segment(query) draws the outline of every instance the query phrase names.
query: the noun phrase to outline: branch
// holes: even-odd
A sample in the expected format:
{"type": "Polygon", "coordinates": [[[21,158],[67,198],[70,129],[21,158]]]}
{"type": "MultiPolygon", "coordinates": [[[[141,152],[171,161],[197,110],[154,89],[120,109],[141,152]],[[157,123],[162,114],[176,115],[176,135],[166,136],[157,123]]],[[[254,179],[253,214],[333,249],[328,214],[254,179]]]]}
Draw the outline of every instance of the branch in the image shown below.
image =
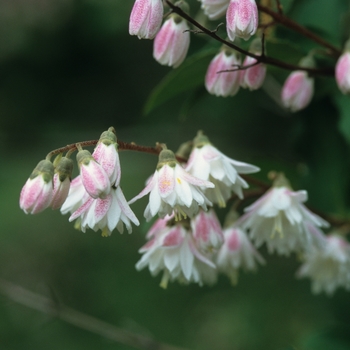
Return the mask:
{"type": "Polygon", "coordinates": [[[17,285],[11,283],[5,280],[0,279],[0,293],[15,302],[64,321],[69,324],[98,335],[108,339],[114,342],[130,346],[136,349],[147,350],[185,350],[185,349],[162,343],[148,337],[141,335],[122,329],[98,319],[60,304],[59,305],[51,299],[32,292],[17,285]]]}

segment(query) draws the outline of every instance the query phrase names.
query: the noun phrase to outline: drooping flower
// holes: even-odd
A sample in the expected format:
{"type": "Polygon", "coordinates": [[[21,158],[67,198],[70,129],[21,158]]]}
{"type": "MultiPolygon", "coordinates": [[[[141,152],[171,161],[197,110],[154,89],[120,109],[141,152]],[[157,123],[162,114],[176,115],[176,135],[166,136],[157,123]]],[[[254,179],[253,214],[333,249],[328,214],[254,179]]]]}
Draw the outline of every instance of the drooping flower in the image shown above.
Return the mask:
{"type": "Polygon", "coordinates": [[[96,231],[101,230],[103,236],[109,236],[116,227],[120,233],[123,233],[123,222],[130,234],[132,230],[131,222],[138,226],[139,222],[137,218],[127,203],[119,185],[117,188],[113,187],[109,194],[104,198],[89,198],[70,216],[69,221],[72,221],[79,218],[80,228],[84,233],[88,227],[96,231]]]}
{"type": "Polygon", "coordinates": [[[187,22],[178,15],[171,15],[164,23],[154,40],[153,55],[157,62],[163,65],[170,66],[174,68],[178,67],[184,60],[187,54],[190,42],[190,33],[188,32],[189,28],[187,22]]]}
{"type": "Polygon", "coordinates": [[[144,213],[145,217],[148,221],[157,214],[162,218],[173,213],[177,219],[189,217],[191,218],[198,213],[200,207],[207,211],[207,206],[212,204],[203,193],[201,188],[211,188],[215,185],[208,181],[202,180],[191,175],[181,167],[177,161],[173,152],[169,150],[162,150],[159,155],[159,160],[156,171],[143,190],[128,203],[130,204],[150,193],[149,202],[144,213]]]}
{"type": "Polygon", "coordinates": [[[226,49],[222,49],[213,59],[210,64],[207,70],[205,78],[205,86],[208,92],[213,95],[226,97],[229,96],[234,96],[238,92],[240,85],[240,73],[237,69],[241,62],[237,54],[232,50],[226,49]],[[234,70],[226,73],[229,70],[234,70]]]}
{"type": "Polygon", "coordinates": [[[337,84],[340,90],[343,94],[349,94],[350,92],[350,51],[346,50],[339,58],[336,64],[335,71],[335,76],[337,84]]]}
{"type": "Polygon", "coordinates": [[[201,285],[204,283],[211,284],[216,281],[216,269],[214,264],[211,260],[211,257],[200,253],[195,244],[188,223],[177,221],[170,219],[165,227],[161,227],[153,233],[151,240],[146,243],[139,251],[143,256],[136,265],[137,270],[141,270],[147,266],[154,277],[162,270],[163,274],[161,285],[164,289],[167,287],[168,281],[177,281],[187,284],[192,282],[201,285]]]}
{"type": "Polygon", "coordinates": [[[62,214],[72,213],[76,211],[80,206],[90,198],[90,196],[86,191],[81,179],[81,176],[78,176],[72,180],[67,198],[63,204],[60,209],[62,214]]]}
{"type": "Polygon", "coordinates": [[[313,293],[317,294],[323,291],[330,295],[339,287],[343,287],[349,290],[350,288],[350,244],[342,237],[336,234],[332,234],[325,238],[323,247],[314,247],[304,255],[304,262],[297,273],[298,277],[309,277],[312,281],[312,289],[313,293]]]}
{"type": "Polygon", "coordinates": [[[328,223],[318,216],[314,214],[302,204],[307,200],[307,191],[292,191],[287,181],[281,173],[275,181],[274,186],[264,195],[249,207],[245,208],[246,214],[239,219],[239,225],[246,229],[250,229],[250,237],[254,240],[257,247],[261,246],[265,242],[270,253],[276,251],[281,255],[288,255],[292,252],[302,252],[310,249],[315,239],[314,235],[309,228],[310,226],[323,227],[327,227],[328,223]]]}
{"type": "Polygon", "coordinates": [[[137,35],[141,39],[153,39],[159,30],[162,22],[164,10],[162,0],[136,0],[133,7],[130,17],[129,24],[129,35],[137,35]]]}
{"type": "Polygon", "coordinates": [[[230,2],[226,13],[227,31],[228,36],[231,41],[234,41],[236,36],[245,40],[248,40],[251,36],[255,34],[258,26],[258,12],[255,0],[230,0],[230,2]]]}
{"type": "Polygon", "coordinates": [[[21,191],[19,204],[21,209],[27,214],[36,214],[44,210],[50,206],[52,200],[53,194],[53,183],[54,167],[52,163],[48,160],[41,160],[35,168],[27,181],[23,187],[21,191]]]}
{"type": "Polygon", "coordinates": [[[221,207],[226,207],[226,201],[235,193],[239,198],[243,198],[242,188],[247,188],[249,184],[238,174],[247,174],[256,172],[260,170],[258,167],[245,163],[234,160],[226,156],[211,144],[209,140],[206,136],[199,132],[197,136],[194,140],[194,147],[187,164],[186,171],[200,179],[214,183],[215,187],[206,189],[205,194],[211,202],[216,203],[221,207]]]}
{"type": "Polygon", "coordinates": [[[215,20],[225,15],[226,11],[228,7],[229,3],[230,0],[200,0],[201,4],[201,8],[203,9],[205,14],[212,20],[215,20]]]}
{"type": "Polygon", "coordinates": [[[266,73],[266,67],[265,65],[261,63],[254,65],[257,61],[255,58],[248,56],[247,55],[245,59],[242,67],[251,66],[250,68],[244,69],[240,71],[241,73],[241,85],[243,88],[247,88],[251,90],[255,90],[260,88],[262,85],[265,79],[266,73]]]}

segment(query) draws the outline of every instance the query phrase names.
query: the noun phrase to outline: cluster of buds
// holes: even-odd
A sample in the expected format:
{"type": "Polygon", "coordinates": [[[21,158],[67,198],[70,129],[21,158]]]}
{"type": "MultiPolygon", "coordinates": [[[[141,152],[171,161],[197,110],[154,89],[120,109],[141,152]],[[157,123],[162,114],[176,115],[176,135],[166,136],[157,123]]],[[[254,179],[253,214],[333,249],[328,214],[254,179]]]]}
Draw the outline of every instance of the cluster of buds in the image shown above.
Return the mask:
{"type": "MultiPolygon", "coordinates": [[[[136,266],[138,270],[148,267],[153,276],[162,272],[161,286],[165,288],[170,280],[185,283],[211,284],[216,281],[219,272],[226,274],[233,284],[237,283],[238,270],[255,271],[258,265],[266,263],[256,249],[266,244],[268,252],[287,256],[295,252],[305,260],[298,273],[299,277],[310,277],[313,281],[313,291],[332,293],[338,287],[350,288],[350,251],[349,244],[337,235],[326,235],[319,229],[329,227],[327,222],[307,209],[303,203],[307,200],[307,191],[294,191],[282,173],[275,176],[273,186],[268,190],[264,189],[262,197],[244,209],[240,218],[236,208],[242,203],[248,184],[244,175],[260,171],[256,166],[229,158],[217,149],[201,131],[193,140],[182,145],[176,155],[163,144],[153,149],[153,153],[159,153],[159,160],[154,174],[147,180],[145,188],[127,203],[120,186],[121,172],[118,151],[118,144],[114,128],[108,128],[98,140],[77,143],[51,152],[37,166],[24,186],[20,196],[20,207],[27,213],[36,214],[49,207],[55,209],[60,208],[63,214],[70,213],[69,221],[76,220],[75,227],[84,232],[89,228],[95,231],[101,230],[103,236],[109,236],[115,228],[122,234],[125,225],[129,233],[133,230],[131,224],[140,225],[129,205],[149,193],[149,200],[143,215],[147,221],[159,216],[147,234],[148,243],[140,249],[142,256],[136,266]],[[223,209],[231,199],[236,199],[222,228],[214,210],[215,206],[223,209]],[[73,162],[69,157],[76,149],[80,174],[71,181],[73,162]],[[93,154],[81,147],[96,144],[93,154]],[[54,154],[58,154],[53,163],[49,160],[54,154]]],[[[130,144],[124,149],[142,150],[142,146],[130,144]]]]}

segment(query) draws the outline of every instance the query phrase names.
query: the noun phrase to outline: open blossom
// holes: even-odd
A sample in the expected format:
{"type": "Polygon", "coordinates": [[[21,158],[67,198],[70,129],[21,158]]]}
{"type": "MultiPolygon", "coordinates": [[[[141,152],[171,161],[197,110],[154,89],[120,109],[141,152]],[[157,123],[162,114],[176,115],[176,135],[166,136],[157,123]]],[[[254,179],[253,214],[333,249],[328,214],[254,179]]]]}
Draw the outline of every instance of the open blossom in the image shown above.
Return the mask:
{"type": "Polygon", "coordinates": [[[40,161],[23,187],[21,191],[19,204],[21,209],[27,214],[36,214],[48,208],[51,203],[53,195],[53,182],[54,166],[50,161],[46,160],[40,161]]]}
{"type": "Polygon", "coordinates": [[[226,202],[232,195],[232,193],[236,193],[239,198],[243,198],[242,188],[247,188],[249,184],[238,174],[247,174],[256,172],[260,170],[258,167],[245,163],[234,160],[226,156],[222,153],[210,143],[208,138],[200,133],[194,140],[194,147],[187,164],[186,170],[194,176],[200,179],[213,182],[216,188],[209,188],[205,190],[205,194],[211,202],[219,204],[220,207],[226,207],[226,202]]]}
{"type": "Polygon", "coordinates": [[[313,96],[314,92],[314,79],[308,76],[308,73],[304,71],[293,71],[288,77],[283,86],[281,94],[281,99],[284,106],[294,112],[301,110],[308,106],[313,96]]]}
{"type": "Polygon", "coordinates": [[[258,12],[255,0],[230,0],[230,2],[226,13],[227,31],[228,37],[233,42],[236,36],[245,40],[248,40],[251,36],[255,34],[258,26],[258,12]]]}
{"type": "MultiPolygon", "coordinates": [[[[265,79],[266,73],[266,67],[264,64],[260,63],[249,68],[241,70],[240,72],[241,76],[241,86],[244,88],[249,88],[250,90],[254,90],[259,89],[262,85],[265,79]]],[[[249,66],[254,64],[257,62],[255,58],[248,56],[247,55],[244,61],[243,66],[249,66]]]]}
{"type": "Polygon", "coordinates": [[[343,287],[349,290],[350,288],[350,245],[343,237],[333,234],[324,239],[324,245],[320,248],[314,248],[307,253],[304,258],[304,262],[297,274],[300,277],[309,277],[312,281],[312,291],[317,294],[323,291],[330,295],[339,287],[343,287]]]}
{"type": "Polygon", "coordinates": [[[189,28],[187,22],[187,21],[176,15],[172,15],[169,19],[166,20],[160,30],[156,36],[154,41],[153,56],[160,64],[170,66],[174,68],[178,67],[183,61],[186,57],[190,42],[190,33],[188,32],[189,28]]]}
{"type": "Polygon", "coordinates": [[[129,24],[129,31],[130,35],[136,35],[140,38],[153,39],[159,30],[162,22],[164,9],[162,0],[136,0],[133,7],[130,17],[129,24]]]}
{"type": "Polygon", "coordinates": [[[210,257],[200,253],[195,244],[190,230],[186,229],[184,225],[180,222],[174,223],[169,222],[169,226],[161,227],[153,233],[152,238],[147,244],[138,251],[143,254],[136,266],[138,271],[148,266],[152,275],[156,276],[159,272],[163,271],[163,277],[161,282],[161,286],[166,288],[168,281],[178,281],[186,284],[192,282],[202,285],[204,283],[213,284],[216,280],[216,268],[210,257]]]}
{"type": "Polygon", "coordinates": [[[201,7],[204,11],[204,12],[211,20],[215,20],[225,15],[230,0],[200,0],[201,2],[201,7]]]}
{"type": "Polygon", "coordinates": [[[169,150],[160,151],[158,167],[153,176],[141,192],[128,203],[130,204],[150,193],[149,202],[144,213],[145,217],[148,221],[157,214],[162,218],[174,212],[175,218],[188,217],[192,218],[198,212],[200,207],[207,211],[207,205],[213,205],[203,193],[201,188],[210,188],[214,187],[213,183],[196,178],[183,169],[177,161],[173,152],[169,150]]]}
{"type": "Polygon", "coordinates": [[[261,255],[256,250],[248,238],[245,232],[239,227],[232,226],[224,229],[224,233],[225,240],[217,256],[217,264],[219,271],[220,271],[228,275],[231,280],[232,284],[236,284],[238,277],[238,270],[240,269],[253,271],[256,270],[257,263],[264,264],[265,262],[261,255]]]}
{"type": "Polygon", "coordinates": [[[90,198],[89,194],[86,191],[81,179],[81,176],[78,176],[72,180],[70,186],[69,190],[68,195],[60,210],[62,214],[72,213],[76,211],[86,200],[90,198]]]}
{"type": "Polygon", "coordinates": [[[240,71],[222,72],[224,71],[237,69],[241,62],[236,53],[231,50],[224,49],[219,52],[213,59],[210,64],[207,70],[205,78],[205,86],[208,92],[213,95],[226,97],[235,95],[238,91],[240,86],[240,71]]]}
{"type": "Polygon", "coordinates": [[[337,84],[339,88],[343,94],[349,94],[350,92],[350,51],[347,50],[340,56],[336,64],[335,71],[335,76],[337,84]]]}
{"type": "Polygon", "coordinates": [[[285,186],[280,187],[274,187],[249,207],[245,208],[246,213],[239,221],[240,226],[250,230],[250,236],[254,240],[257,247],[261,246],[265,241],[270,253],[276,250],[280,255],[288,255],[292,252],[298,252],[308,250],[313,243],[315,238],[313,234],[309,229],[310,226],[323,227],[327,227],[328,223],[318,216],[314,214],[302,204],[307,200],[307,191],[293,191],[289,188],[285,186]]]}
{"type": "Polygon", "coordinates": [[[123,233],[123,222],[130,234],[132,231],[131,221],[136,225],[139,225],[139,222],[135,215],[130,208],[121,190],[120,185],[116,188],[112,188],[111,192],[104,198],[89,198],[70,216],[69,221],[72,221],[80,217],[80,228],[84,233],[88,227],[96,231],[101,230],[103,236],[109,236],[116,227],[120,233],[123,233]]]}

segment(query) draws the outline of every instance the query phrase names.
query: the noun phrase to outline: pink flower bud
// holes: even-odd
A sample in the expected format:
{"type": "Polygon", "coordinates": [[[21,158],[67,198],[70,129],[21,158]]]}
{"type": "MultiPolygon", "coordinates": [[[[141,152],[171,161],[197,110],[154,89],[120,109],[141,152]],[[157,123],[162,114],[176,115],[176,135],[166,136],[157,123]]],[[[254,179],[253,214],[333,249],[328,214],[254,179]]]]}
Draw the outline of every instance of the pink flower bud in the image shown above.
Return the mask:
{"type": "Polygon", "coordinates": [[[314,79],[308,76],[307,72],[303,71],[293,71],[286,80],[282,89],[281,97],[283,105],[288,108],[293,112],[295,112],[305,108],[310,102],[313,96],[314,90],[314,79]]]}
{"type": "Polygon", "coordinates": [[[178,67],[183,61],[186,57],[189,46],[190,40],[190,35],[188,31],[189,28],[187,22],[178,16],[175,15],[170,17],[167,21],[165,21],[162,27],[156,36],[154,42],[153,56],[160,64],[165,65],[171,66],[174,68],[178,67]]]}
{"type": "Polygon", "coordinates": [[[240,86],[240,72],[238,71],[227,72],[217,73],[221,71],[237,69],[241,62],[232,51],[224,50],[217,54],[211,62],[208,68],[205,79],[205,86],[208,92],[214,95],[226,97],[235,95],[238,91],[240,86]]]}
{"type": "Polygon", "coordinates": [[[339,88],[343,94],[349,94],[350,92],[350,51],[345,51],[340,57],[337,62],[335,69],[335,77],[339,88]]]}
{"type": "Polygon", "coordinates": [[[164,11],[163,6],[162,0],[136,0],[133,7],[130,17],[129,26],[129,31],[130,35],[137,35],[139,39],[143,38],[148,39],[153,39],[159,30],[161,25],[164,11]]]}
{"type": "Polygon", "coordinates": [[[227,29],[228,37],[233,42],[236,36],[241,38],[247,41],[256,32],[258,25],[258,12],[255,0],[230,0],[230,2],[226,14],[227,29]]]}
{"type": "Polygon", "coordinates": [[[83,185],[88,193],[92,198],[104,198],[110,193],[111,187],[109,178],[107,174],[100,164],[96,162],[89,151],[85,150],[80,150],[77,155],[77,161],[80,167],[80,173],[83,185]]]}
{"type": "MultiPolygon", "coordinates": [[[[264,64],[260,63],[249,68],[242,70],[241,71],[241,86],[244,88],[249,88],[250,90],[254,90],[259,89],[262,85],[264,81],[266,73],[266,67],[264,64]]],[[[252,65],[257,62],[256,59],[252,58],[253,57],[246,56],[246,57],[244,61],[243,66],[248,66],[252,65]]]]}
{"type": "Polygon", "coordinates": [[[30,177],[22,189],[20,196],[20,208],[27,214],[36,214],[42,211],[47,208],[50,204],[52,199],[53,193],[53,188],[52,181],[54,169],[53,165],[50,161],[46,160],[42,160],[37,166],[32,173],[30,177]]]}

